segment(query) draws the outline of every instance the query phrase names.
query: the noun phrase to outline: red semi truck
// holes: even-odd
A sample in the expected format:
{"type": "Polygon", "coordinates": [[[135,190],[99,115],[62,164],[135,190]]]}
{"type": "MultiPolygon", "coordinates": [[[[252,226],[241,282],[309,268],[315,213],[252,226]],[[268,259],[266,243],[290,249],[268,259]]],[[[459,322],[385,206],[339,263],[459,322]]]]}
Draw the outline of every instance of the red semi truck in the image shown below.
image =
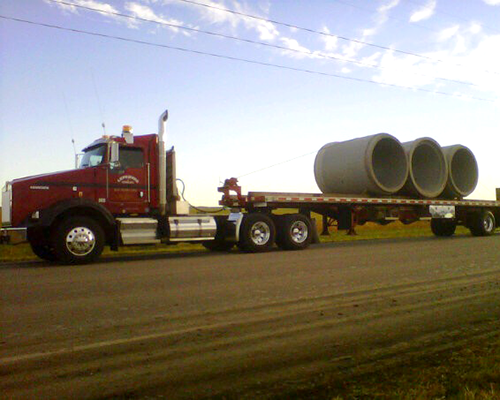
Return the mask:
{"type": "Polygon", "coordinates": [[[72,170],[17,179],[7,183],[2,193],[2,224],[0,239],[3,243],[29,242],[34,253],[41,258],[53,262],[76,264],[88,263],[97,260],[106,244],[113,250],[129,245],[188,242],[200,242],[212,250],[227,250],[236,245],[245,252],[264,252],[276,245],[285,250],[298,250],[307,248],[316,236],[316,228],[311,216],[312,212],[322,215],[325,223],[335,221],[338,229],[349,230],[368,221],[384,224],[397,220],[408,223],[420,220],[430,220],[431,228],[436,236],[452,236],[457,225],[466,225],[474,236],[492,235],[500,218],[500,200],[497,189],[497,201],[467,200],[428,200],[400,197],[385,197],[377,198],[353,195],[252,192],[244,195],[235,178],[228,179],[219,190],[223,195],[220,204],[231,208],[229,215],[190,215],[190,205],[179,196],[176,184],[175,155],[173,148],[165,152],[164,134],[168,111],[159,116],[159,133],[134,137],[126,125],[121,136],[104,136],[84,148],[79,168],[72,170]],[[289,209],[295,211],[284,215],[273,214],[276,209],[289,209]]]}

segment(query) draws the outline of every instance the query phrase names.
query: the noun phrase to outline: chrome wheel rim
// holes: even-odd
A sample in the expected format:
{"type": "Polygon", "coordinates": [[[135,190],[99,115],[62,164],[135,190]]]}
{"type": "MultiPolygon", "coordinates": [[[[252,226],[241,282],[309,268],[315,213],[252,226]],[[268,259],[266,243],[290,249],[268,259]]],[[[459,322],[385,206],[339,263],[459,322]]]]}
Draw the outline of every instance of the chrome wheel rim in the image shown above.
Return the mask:
{"type": "Polygon", "coordinates": [[[484,223],[484,227],[486,232],[491,232],[494,228],[494,222],[492,217],[488,215],[483,222],[484,223]]]}
{"type": "Polygon", "coordinates": [[[290,230],[290,236],[293,242],[300,244],[306,241],[308,236],[308,229],[307,224],[302,221],[296,221],[291,225],[290,230]]]}
{"type": "Polygon", "coordinates": [[[86,227],[75,227],[70,230],[66,236],[66,247],[68,251],[72,254],[76,256],[84,256],[90,253],[94,249],[96,241],[94,233],[90,229],[86,227]]]}
{"type": "Polygon", "coordinates": [[[253,224],[250,231],[250,236],[253,243],[257,245],[265,245],[269,241],[271,234],[271,230],[268,224],[260,221],[253,224]]]}

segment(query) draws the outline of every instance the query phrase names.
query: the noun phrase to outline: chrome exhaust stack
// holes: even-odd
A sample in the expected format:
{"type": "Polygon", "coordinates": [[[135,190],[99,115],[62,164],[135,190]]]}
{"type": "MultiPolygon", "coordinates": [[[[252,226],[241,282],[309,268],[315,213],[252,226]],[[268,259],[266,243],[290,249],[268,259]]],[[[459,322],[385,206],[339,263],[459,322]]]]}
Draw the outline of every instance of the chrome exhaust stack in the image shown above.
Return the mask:
{"type": "Polygon", "coordinates": [[[159,162],[159,180],[158,184],[159,190],[159,203],[160,215],[165,216],[167,212],[167,205],[166,182],[166,157],[164,136],[166,128],[166,122],[168,118],[168,110],[166,110],[159,116],[158,130],[159,144],[158,142],[159,162]]]}

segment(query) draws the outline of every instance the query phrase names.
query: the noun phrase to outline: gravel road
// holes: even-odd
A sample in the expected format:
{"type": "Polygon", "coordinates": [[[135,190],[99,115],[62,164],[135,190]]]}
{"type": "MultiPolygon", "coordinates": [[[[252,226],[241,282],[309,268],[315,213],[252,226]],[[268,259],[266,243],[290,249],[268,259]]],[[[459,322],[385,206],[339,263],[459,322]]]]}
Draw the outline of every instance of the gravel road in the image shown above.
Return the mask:
{"type": "Polygon", "coordinates": [[[274,251],[266,254],[181,254],[110,260],[93,265],[80,267],[50,266],[44,263],[6,264],[0,265],[1,327],[0,350],[0,390],[6,398],[201,398],[205,397],[254,398],[282,395],[310,385],[324,384],[340,374],[365,373],[403,362],[409,358],[461,345],[471,339],[487,337],[500,329],[500,238],[498,234],[491,237],[426,238],[349,242],[318,245],[301,252],[274,251]]]}

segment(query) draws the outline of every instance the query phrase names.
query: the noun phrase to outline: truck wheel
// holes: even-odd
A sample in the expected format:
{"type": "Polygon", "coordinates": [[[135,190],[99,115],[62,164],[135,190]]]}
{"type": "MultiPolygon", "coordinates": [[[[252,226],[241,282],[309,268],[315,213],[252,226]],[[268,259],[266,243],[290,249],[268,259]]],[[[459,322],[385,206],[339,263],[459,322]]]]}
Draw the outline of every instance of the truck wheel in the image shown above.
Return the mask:
{"type": "Polygon", "coordinates": [[[241,226],[240,231],[238,247],[245,252],[262,252],[270,250],[274,244],[276,233],[276,228],[271,218],[265,214],[257,213],[251,213],[244,216],[241,226]]]}
{"type": "Polygon", "coordinates": [[[227,232],[226,229],[227,217],[220,216],[216,216],[215,218],[217,229],[216,234],[214,240],[202,242],[202,245],[207,249],[211,251],[224,252],[230,251],[234,246],[235,243],[230,241],[226,241],[226,236],[227,232]]]}
{"type": "Polygon", "coordinates": [[[52,262],[56,261],[56,257],[53,249],[50,245],[45,243],[41,243],[33,241],[34,242],[30,242],[30,245],[32,250],[35,255],[42,259],[47,261],[52,262]]]}
{"type": "Polygon", "coordinates": [[[284,215],[279,221],[277,229],[277,237],[276,242],[280,248],[287,250],[301,250],[307,248],[310,244],[312,240],[312,225],[310,219],[303,215],[299,214],[294,214],[290,215],[284,215]]]}
{"type": "Polygon", "coordinates": [[[235,243],[225,241],[223,240],[219,240],[216,238],[215,240],[202,242],[202,245],[207,249],[211,251],[215,251],[220,252],[230,251],[233,247],[235,243]]]}
{"type": "Polygon", "coordinates": [[[431,221],[431,229],[434,235],[442,237],[447,237],[452,236],[455,232],[457,224],[455,219],[451,219],[433,218],[431,221]]]}
{"type": "Polygon", "coordinates": [[[52,241],[57,261],[66,264],[86,264],[94,261],[101,255],[104,245],[104,233],[102,228],[95,220],[85,217],[73,217],[61,222],[54,230],[52,236],[52,241]]]}
{"type": "Polygon", "coordinates": [[[487,211],[480,211],[472,214],[469,218],[468,224],[472,235],[475,236],[489,236],[493,234],[495,230],[495,220],[494,216],[491,212],[487,211]]]}

